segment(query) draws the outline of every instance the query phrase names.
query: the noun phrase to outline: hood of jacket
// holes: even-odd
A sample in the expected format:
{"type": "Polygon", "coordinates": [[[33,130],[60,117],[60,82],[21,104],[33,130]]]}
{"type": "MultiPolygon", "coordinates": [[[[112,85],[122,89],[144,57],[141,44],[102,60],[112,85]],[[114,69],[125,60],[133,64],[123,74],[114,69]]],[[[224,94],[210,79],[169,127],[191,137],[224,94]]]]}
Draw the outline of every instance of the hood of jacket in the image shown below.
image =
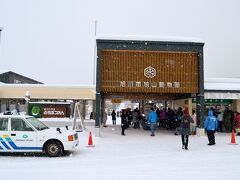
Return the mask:
{"type": "Polygon", "coordinates": [[[208,111],[208,116],[213,116],[213,111],[211,110],[208,111]]]}

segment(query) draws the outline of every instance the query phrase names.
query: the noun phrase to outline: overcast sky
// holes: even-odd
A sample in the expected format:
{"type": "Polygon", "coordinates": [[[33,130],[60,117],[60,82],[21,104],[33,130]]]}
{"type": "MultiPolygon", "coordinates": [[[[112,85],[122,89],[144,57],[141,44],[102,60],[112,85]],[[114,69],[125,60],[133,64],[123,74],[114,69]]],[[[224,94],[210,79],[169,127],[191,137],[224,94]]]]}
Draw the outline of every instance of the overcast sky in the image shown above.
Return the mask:
{"type": "Polygon", "coordinates": [[[0,0],[0,25],[3,29],[1,37],[0,48],[0,72],[8,71],[10,70],[48,84],[93,84],[94,60],[94,23],[97,19],[97,35],[120,35],[153,36],[164,37],[168,36],[179,37],[194,37],[202,39],[205,43],[204,52],[205,78],[211,77],[240,78],[240,60],[239,56],[240,48],[239,44],[240,40],[240,0],[84,0],[0,0]]]}

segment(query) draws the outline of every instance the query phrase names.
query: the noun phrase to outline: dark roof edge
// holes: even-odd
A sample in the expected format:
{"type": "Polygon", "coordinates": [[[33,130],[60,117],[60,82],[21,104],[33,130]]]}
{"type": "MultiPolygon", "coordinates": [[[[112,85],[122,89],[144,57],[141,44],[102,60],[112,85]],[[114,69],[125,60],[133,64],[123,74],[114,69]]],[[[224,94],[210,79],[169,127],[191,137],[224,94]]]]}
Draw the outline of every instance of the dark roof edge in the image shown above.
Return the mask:
{"type": "Polygon", "coordinates": [[[174,44],[181,45],[195,45],[200,46],[198,45],[202,46],[206,43],[202,42],[198,42],[184,41],[160,41],[144,40],[117,40],[111,39],[113,40],[105,39],[96,39],[96,42],[99,43],[123,43],[127,44],[125,43],[134,44],[142,44],[146,43],[153,44],[165,44],[163,45],[167,44],[172,45],[170,44],[176,45],[174,44]]]}
{"type": "Polygon", "coordinates": [[[240,90],[214,90],[204,89],[204,92],[210,92],[223,93],[240,93],[240,90]]]}
{"type": "Polygon", "coordinates": [[[41,82],[30,78],[19,74],[12,71],[9,71],[1,74],[5,74],[8,73],[16,75],[29,80],[32,81],[36,82],[38,84],[45,84],[41,82]]]}

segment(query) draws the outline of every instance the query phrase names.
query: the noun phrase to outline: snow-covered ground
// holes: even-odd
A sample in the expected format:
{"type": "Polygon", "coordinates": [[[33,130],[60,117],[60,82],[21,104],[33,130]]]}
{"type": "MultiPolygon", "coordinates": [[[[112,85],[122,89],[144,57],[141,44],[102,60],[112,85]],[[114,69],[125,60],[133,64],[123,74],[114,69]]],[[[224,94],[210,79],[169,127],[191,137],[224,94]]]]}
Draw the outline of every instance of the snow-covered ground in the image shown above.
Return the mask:
{"type": "MultiPolygon", "coordinates": [[[[174,180],[179,179],[188,180],[200,180],[209,179],[213,180],[230,179],[238,179],[240,171],[240,145],[229,145],[231,138],[231,134],[219,133],[216,136],[216,146],[207,146],[208,141],[206,136],[190,136],[189,150],[182,150],[180,136],[174,136],[172,131],[158,130],[155,137],[151,137],[149,132],[141,129],[135,129],[131,128],[126,130],[126,136],[120,136],[121,130],[120,125],[112,126],[108,118],[108,127],[101,129],[101,137],[97,137],[93,136],[93,142],[95,147],[91,148],[87,147],[88,139],[90,130],[94,133],[94,127],[87,127],[87,130],[79,133],[80,144],[76,150],[67,156],[56,158],[51,158],[41,155],[34,156],[28,155],[0,155],[0,180],[44,180],[48,179],[61,180],[65,179],[72,180],[82,179],[91,180],[121,180],[125,179],[142,180],[158,179],[165,180],[174,180]]],[[[240,138],[238,135],[235,140],[240,143],[240,138]]]]}

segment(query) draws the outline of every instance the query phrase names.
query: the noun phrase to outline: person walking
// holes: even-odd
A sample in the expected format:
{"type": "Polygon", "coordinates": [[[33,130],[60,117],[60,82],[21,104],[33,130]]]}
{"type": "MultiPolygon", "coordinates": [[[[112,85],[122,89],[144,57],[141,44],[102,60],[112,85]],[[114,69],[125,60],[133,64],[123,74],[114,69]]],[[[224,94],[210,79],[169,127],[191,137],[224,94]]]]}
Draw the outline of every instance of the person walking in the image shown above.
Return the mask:
{"type": "Polygon", "coordinates": [[[205,129],[207,132],[208,139],[209,143],[208,145],[215,145],[215,136],[214,134],[217,130],[218,126],[218,122],[216,118],[213,114],[213,112],[214,111],[210,110],[208,111],[208,115],[206,119],[205,120],[205,129]]]}
{"type": "Polygon", "coordinates": [[[114,109],[111,114],[112,118],[112,121],[113,125],[116,125],[116,113],[114,109]]]}
{"type": "Polygon", "coordinates": [[[148,118],[148,122],[150,125],[151,136],[155,136],[155,128],[157,121],[157,116],[156,112],[155,112],[153,107],[152,106],[151,111],[149,114],[148,118]]]}
{"type": "Polygon", "coordinates": [[[125,136],[125,130],[127,127],[127,117],[126,110],[124,109],[122,110],[121,121],[121,126],[122,130],[121,135],[125,136]]]}
{"type": "Polygon", "coordinates": [[[176,113],[175,120],[176,124],[176,128],[174,133],[175,135],[179,135],[180,133],[181,128],[180,130],[180,128],[182,116],[183,116],[183,112],[181,107],[179,107],[176,113]]]}
{"type": "Polygon", "coordinates": [[[183,116],[181,118],[180,131],[182,143],[182,149],[188,150],[189,135],[191,134],[190,127],[190,123],[194,123],[194,122],[191,116],[189,115],[188,108],[186,108],[183,113],[183,116]]]}

